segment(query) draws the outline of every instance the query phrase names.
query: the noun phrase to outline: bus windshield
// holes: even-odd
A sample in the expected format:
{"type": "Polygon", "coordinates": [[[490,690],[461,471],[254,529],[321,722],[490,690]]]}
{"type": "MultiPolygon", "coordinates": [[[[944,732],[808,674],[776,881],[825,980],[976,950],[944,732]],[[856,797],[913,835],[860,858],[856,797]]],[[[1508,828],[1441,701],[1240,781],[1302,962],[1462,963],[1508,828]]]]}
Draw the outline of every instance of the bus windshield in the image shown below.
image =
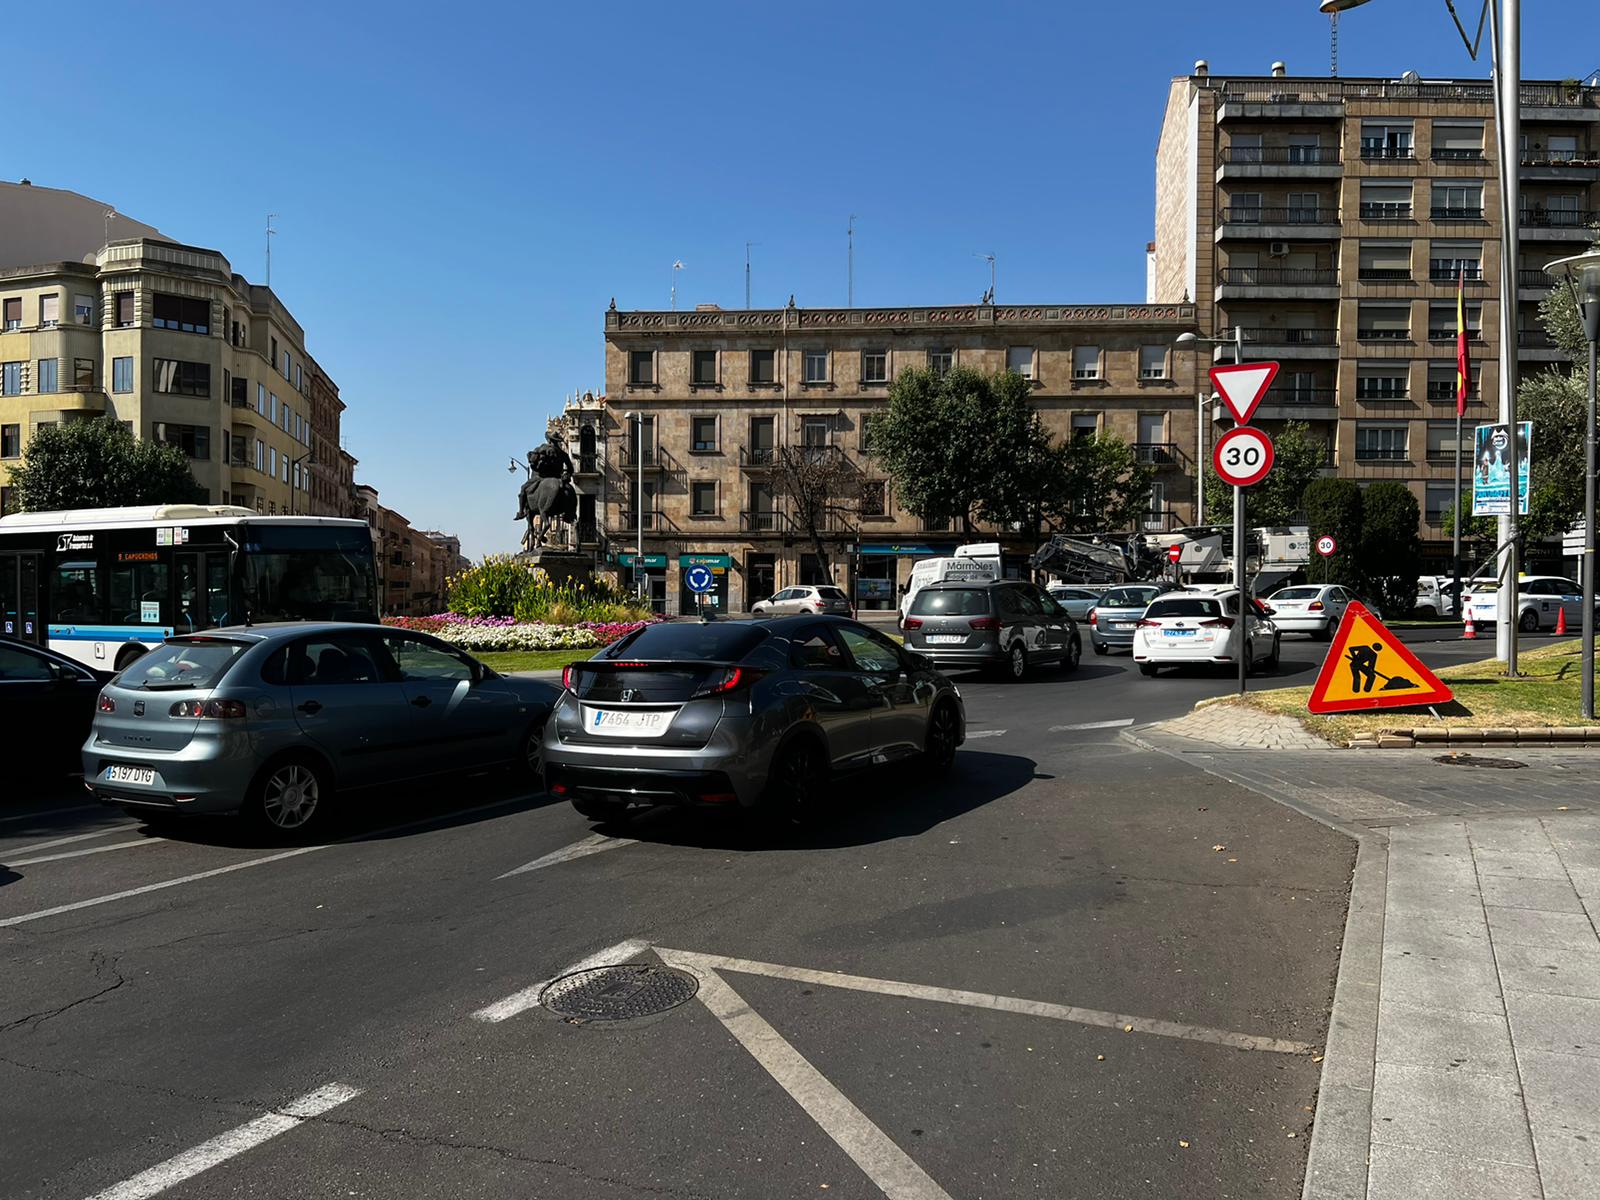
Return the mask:
{"type": "Polygon", "coordinates": [[[249,524],[243,531],[243,553],[238,557],[238,586],[251,622],[298,620],[376,621],[378,608],[370,532],[363,526],[304,526],[249,524]]]}

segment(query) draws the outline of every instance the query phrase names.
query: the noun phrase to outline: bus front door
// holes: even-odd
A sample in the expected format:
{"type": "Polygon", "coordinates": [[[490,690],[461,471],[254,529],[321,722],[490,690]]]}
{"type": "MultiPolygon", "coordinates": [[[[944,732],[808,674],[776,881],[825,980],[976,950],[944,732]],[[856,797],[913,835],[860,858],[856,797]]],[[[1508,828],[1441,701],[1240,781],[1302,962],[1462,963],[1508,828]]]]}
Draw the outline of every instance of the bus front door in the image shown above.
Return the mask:
{"type": "Polygon", "coordinates": [[[0,553],[0,636],[42,645],[46,641],[44,623],[40,620],[39,601],[40,556],[36,553],[0,553]]]}
{"type": "Polygon", "coordinates": [[[229,624],[228,583],[229,554],[219,551],[205,552],[187,551],[173,555],[177,584],[177,606],[174,626],[177,633],[187,633],[229,624]]]}

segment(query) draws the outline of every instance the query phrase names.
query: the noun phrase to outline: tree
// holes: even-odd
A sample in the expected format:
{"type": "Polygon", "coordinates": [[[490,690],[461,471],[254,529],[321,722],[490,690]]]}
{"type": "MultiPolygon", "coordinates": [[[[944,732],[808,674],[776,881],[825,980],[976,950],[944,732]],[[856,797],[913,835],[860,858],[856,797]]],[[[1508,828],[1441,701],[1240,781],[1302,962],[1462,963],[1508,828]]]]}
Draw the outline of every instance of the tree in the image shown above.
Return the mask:
{"type": "Polygon", "coordinates": [[[860,510],[861,477],[834,446],[785,446],[777,452],[772,461],[771,481],[775,495],[789,500],[799,533],[809,540],[822,572],[833,579],[832,561],[823,537],[825,533],[849,529],[860,510]]]}
{"type": "Polygon", "coordinates": [[[1421,555],[1418,527],[1420,511],[1416,498],[1409,488],[1396,480],[1373,483],[1364,493],[1360,546],[1361,585],[1389,616],[1409,615],[1416,599],[1417,565],[1421,555]]]}
{"type": "Polygon", "coordinates": [[[1358,580],[1364,509],[1362,489],[1351,479],[1317,478],[1306,487],[1302,502],[1312,540],[1328,534],[1334,538],[1337,548],[1334,554],[1325,558],[1315,553],[1308,568],[1308,576],[1318,582],[1352,582],[1358,580]]]}
{"type": "MultiPolygon", "coordinates": [[[[1289,525],[1295,523],[1302,513],[1302,499],[1307,487],[1329,462],[1326,442],[1311,434],[1310,426],[1303,422],[1288,422],[1273,436],[1274,462],[1271,471],[1261,483],[1244,489],[1246,527],[1289,525]]],[[[1222,482],[1208,461],[1205,465],[1204,490],[1206,512],[1211,515],[1213,524],[1230,524],[1233,505],[1233,487],[1222,482]]]]}
{"type": "Polygon", "coordinates": [[[1135,529],[1148,503],[1155,468],[1139,461],[1133,447],[1112,433],[1069,440],[1061,447],[1065,480],[1057,495],[1065,502],[1058,504],[1051,524],[1056,531],[1070,533],[1135,529]]]}
{"type": "Polygon", "coordinates": [[[182,503],[206,503],[208,493],[193,478],[188,459],[179,448],[154,441],[138,440],[119,422],[105,417],[40,427],[26,447],[24,464],[13,472],[11,481],[20,507],[27,511],[182,503]]]}

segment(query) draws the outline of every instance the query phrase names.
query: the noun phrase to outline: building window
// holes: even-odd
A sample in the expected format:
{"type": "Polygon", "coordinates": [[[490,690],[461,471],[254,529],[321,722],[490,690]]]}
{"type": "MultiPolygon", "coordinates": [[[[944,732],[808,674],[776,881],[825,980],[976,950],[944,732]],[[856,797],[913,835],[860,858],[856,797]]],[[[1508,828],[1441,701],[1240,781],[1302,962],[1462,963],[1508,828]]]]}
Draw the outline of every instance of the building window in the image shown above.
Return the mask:
{"type": "MultiPolygon", "coordinates": [[[[1454,341],[1457,336],[1457,305],[1453,302],[1435,303],[1429,305],[1429,341],[1454,341]]],[[[1481,324],[1481,305],[1469,304],[1463,306],[1468,340],[1477,340],[1481,324]]]]}
{"type": "Polygon", "coordinates": [[[256,400],[256,410],[258,414],[264,416],[267,410],[267,392],[264,384],[258,382],[256,400]]]}
{"type": "Polygon", "coordinates": [[[751,383],[760,384],[772,384],[776,382],[776,354],[774,350],[750,350],[749,377],[751,383]]]}
{"type": "Polygon", "coordinates": [[[1390,242],[1362,241],[1358,249],[1358,278],[1363,281],[1406,281],[1411,279],[1411,242],[1390,242]]]}
{"type": "Polygon", "coordinates": [[[828,416],[815,415],[801,417],[801,445],[808,453],[808,458],[815,462],[820,456],[820,452],[831,444],[832,418],[828,416]]]}
{"type": "Polygon", "coordinates": [[[269,345],[270,349],[269,362],[276,366],[279,353],[278,342],[275,336],[269,336],[269,345]]]}
{"type": "Polygon", "coordinates": [[[293,376],[293,384],[296,390],[302,390],[302,366],[298,363],[294,365],[293,376]]]}
{"type": "Polygon", "coordinates": [[[1030,346],[1013,346],[1006,349],[1006,369],[1019,375],[1025,379],[1032,380],[1035,376],[1035,349],[1030,346]]]}
{"type": "Polygon", "coordinates": [[[1355,457],[1358,462],[1389,461],[1406,461],[1408,457],[1408,426],[1402,423],[1390,424],[1370,424],[1358,423],[1355,438],[1355,457]]]}
{"type": "Polygon", "coordinates": [[[1167,376],[1166,369],[1167,347],[1160,345],[1142,345],[1139,352],[1140,380],[1164,380],[1167,376]]]}
{"type": "Polygon", "coordinates": [[[1408,390],[1408,366],[1403,363],[1358,363],[1356,385],[1356,398],[1361,399],[1404,399],[1408,390]]]}
{"type": "Polygon", "coordinates": [[[950,371],[954,364],[954,350],[950,348],[939,348],[927,350],[927,367],[936,377],[942,377],[950,371]]]}
{"type": "Polygon", "coordinates": [[[1447,183],[1435,182],[1432,186],[1431,216],[1435,219],[1454,220],[1477,220],[1483,218],[1482,182],[1447,183]]]}
{"type": "Polygon", "coordinates": [[[59,360],[52,358],[38,360],[37,367],[36,392],[40,394],[51,394],[59,391],[59,360]]]}
{"type": "Polygon", "coordinates": [[[1413,129],[1411,123],[1363,122],[1361,130],[1361,156],[1365,159],[1409,159],[1413,157],[1413,129]]]}
{"type": "Polygon", "coordinates": [[[95,391],[95,360],[91,358],[75,358],[73,384],[75,391],[95,391]]]}
{"type": "Polygon", "coordinates": [[[713,481],[694,481],[691,485],[691,515],[698,517],[715,516],[717,511],[717,484],[713,481]]]}
{"type": "Polygon", "coordinates": [[[718,383],[718,356],[715,350],[697,350],[692,352],[692,382],[699,386],[714,385],[718,383]]]}
{"type": "Polygon", "coordinates": [[[91,326],[95,324],[95,296],[78,294],[74,298],[74,320],[78,325],[91,326]]]}
{"type": "Polygon", "coordinates": [[[112,392],[117,393],[130,393],[134,390],[133,379],[133,359],[129,357],[117,357],[113,359],[113,371],[112,392]]]}
{"type": "Polygon", "coordinates": [[[152,298],[153,323],[156,328],[203,334],[209,333],[210,305],[208,300],[155,293],[152,298]]]}
{"type": "Polygon", "coordinates": [[[1248,163],[1257,164],[1262,162],[1262,135],[1258,133],[1247,134],[1243,133],[1236,133],[1232,135],[1226,161],[1233,163],[1248,163]]]}
{"type": "MultiPolygon", "coordinates": [[[[1456,401],[1458,389],[1458,366],[1454,360],[1432,362],[1428,364],[1427,396],[1429,400],[1456,401]]],[[[1473,363],[1470,368],[1468,399],[1479,396],[1480,366],[1473,363]]]]}
{"type": "Polygon", "coordinates": [[[21,328],[22,320],[22,298],[8,298],[3,301],[3,327],[5,331],[13,331],[21,328]]]}
{"type": "Polygon", "coordinates": [[[1096,380],[1101,377],[1100,348],[1093,346],[1080,346],[1073,349],[1072,355],[1074,380],[1096,380]]]}
{"type": "Polygon", "coordinates": [[[1357,338],[1364,340],[1407,340],[1410,335],[1410,308],[1409,304],[1387,305],[1362,303],[1358,305],[1357,326],[1357,338]]]}
{"type": "Polygon", "coordinates": [[[921,518],[921,529],[925,532],[944,532],[950,530],[951,518],[947,515],[932,513],[921,518]]]}
{"type": "Polygon", "coordinates": [[[1430,279],[1439,282],[1454,282],[1460,279],[1478,281],[1482,279],[1482,243],[1475,241],[1448,241],[1436,240],[1430,244],[1430,279]]]}
{"type": "Polygon", "coordinates": [[[1319,134],[1289,134],[1286,160],[1293,164],[1316,164],[1322,162],[1320,139],[1319,134]]]}
{"type": "Polygon", "coordinates": [[[21,449],[20,424],[6,424],[0,426],[0,458],[12,459],[20,457],[21,449]]]}
{"type": "Polygon", "coordinates": [[[1434,121],[1432,128],[1432,159],[1443,161],[1468,161],[1481,160],[1484,156],[1484,122],[1456,122],[1434,121]]]}
{"type": "Polygon", "coordinates": [[[861,382],[865,384],[880,384],[888,382],[887,354],[885,350],[874,349],[863,351],[861,361],[861,382]]]}
{"type": "Polygon", "coordinates": [[[116,299],[116,326],[120,328],[132,327],[135,323],[135,293],[131,291],[117,292],[116,299]]]}
{"type": "Polygon", "coordinates": [[[870,480],[861,482],[858,500],[858,514],[863,517],[880,517],[886,514],[885,489],[885,482],[880,480],[870,480]]]}
{"type": "Polygon", "coordinates": [[[803,377],[805,383],[825,383],[829,381],[829,353],[825,350],[806,350],[803,357],[803,377]]]}
{"type": "Polygon", "coordinates": [[[1424,520],[1428,523],[1434,525],[1442,524],[1445,516],[1454,504],[1454,486],[1450,483],[1429,483],[1425,484],[1424,520]]]}
{"type": "Polygon", "coordinates": [[[152,441],[180,448],[188,458],[199,460],[210,460],[210,431],[208,427],[191,425],[157,422],[152,424],[152,441]]]}
{"type": "Polygon", "coordinates": [[[1238,192],[1231,195],[1229,205],[1224,214],[1224,223],[1243,224],[1260,224],[1262,214],[1262,195],[1258,192],[1238,192]]]}
{"type": "Polygon", "coordinates": [[[1411,217],[1413,185],[1409,182],[1376,182],[1362,181],[1360,193],[1359,214],[1363,220],[1407,220],[1411,217]]]}
{"type": "Polygon", "coordinates": [[[268,398],[268,407],[267,416],[270,423],[277,425],[279,418],[279,400],[275,393],[269,393],[268,398]]]}
{"type": "Polygon", "coordinates": [[[859,430],[858,447],[861,452],[871,454],[876,452],[874,443],[875,437],[874,429],[877,424],[886,418],[887,414],[882,412],[870,412],[861,414],[858,424],[859,430]]]}
{"type": "Polygon", "coordinates": [[[1096,437],[1098,430],[1098,418],[1096,414],[1090,413],[1074,413],[1071,419],[1071,436],[1073,441],[1096,437]]]}
{"type": "Polygon", "coordinates": [[[655,383],[654,360],[654,352],[634,350],[629,353],[629,371],[628,382],[632,385],[649,386],[655,383]]]}
{"type": "Polygon", "coordinates": [[[284,350],[282,356],[282,375],[288,381],[291,377],[291,354],[289,350],[284,350]]]}
{"type": "Polygon", "coordinates": [[[9,513],[17,510],[14,499],[14,489],[8,486],[0,487],[0,516],[4,516],[9,513]]]}
{"type": "Polygon", "coordinates": [[[41,328],[53,328],[59,326],[60,316],[60,294],[50,294],[39,297],[39,324],[41,328]]]}
{"type": "Polygon", "coordinates": [[[153,391],[203,397],[210,396],[210,364],[157,358],[152,360],[153,378],[153,391]]]}
{"type": "Polygon", "coordinates": [[[19,361],[0,363],[0,394],[11,396],[22,394],[23,376],[23,363],[19,361]]]}
{"type": "Polygon", "coordinates": [[[693,416],[691,421],[692,449],[697,452],[715,452],[718,448],[718,422],[715,416],[693,416]]]}
{"type": "Polygon", "coordinates": [[[269,446],[267,450],[268,474],[276,476],[278,472],[278,453],[276,448],[269,446]]]}
{"type": "MultiPolygon", "coordinates": [[[[1428,422],[1426,434],[1427,440],[1426,451],[1428,459],[1432,461],[1453,461],[1457,444],[1455,422],[1451,420],[1428,422]]],[[[1473,432],[1469,427],[1462,431],[1461,443],[1464,460],[1470,461],[1473,454],[1473,432]]]]}

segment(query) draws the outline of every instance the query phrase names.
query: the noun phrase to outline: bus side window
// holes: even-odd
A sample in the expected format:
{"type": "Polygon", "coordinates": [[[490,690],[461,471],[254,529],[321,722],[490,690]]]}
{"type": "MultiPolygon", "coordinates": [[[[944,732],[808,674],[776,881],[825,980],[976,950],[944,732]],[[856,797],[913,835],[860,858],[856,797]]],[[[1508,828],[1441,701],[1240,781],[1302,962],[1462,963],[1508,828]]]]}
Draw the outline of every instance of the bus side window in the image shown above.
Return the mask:
{"type": "Polygon", "coordinates": [[[58,624],[97,624],[106,620],[99,590],[97,562],[74,560],[57,563],[51,577],[49,621],[58,624]]]}
{"type": "Polygon", "coordinates": [[[171,617],[171,578],[169,564],[160,562],[117,563],[109,568],[109,591],[113,620],[120,624],[157,626],[169,624],[171,617]]]}
{"type": "Polygon", "coordinates": [[[225,554],[213,553],[206,558],[206,618],[209,628],[239,623],[230,616],[228,598],[228,558],[225,554]]]}

